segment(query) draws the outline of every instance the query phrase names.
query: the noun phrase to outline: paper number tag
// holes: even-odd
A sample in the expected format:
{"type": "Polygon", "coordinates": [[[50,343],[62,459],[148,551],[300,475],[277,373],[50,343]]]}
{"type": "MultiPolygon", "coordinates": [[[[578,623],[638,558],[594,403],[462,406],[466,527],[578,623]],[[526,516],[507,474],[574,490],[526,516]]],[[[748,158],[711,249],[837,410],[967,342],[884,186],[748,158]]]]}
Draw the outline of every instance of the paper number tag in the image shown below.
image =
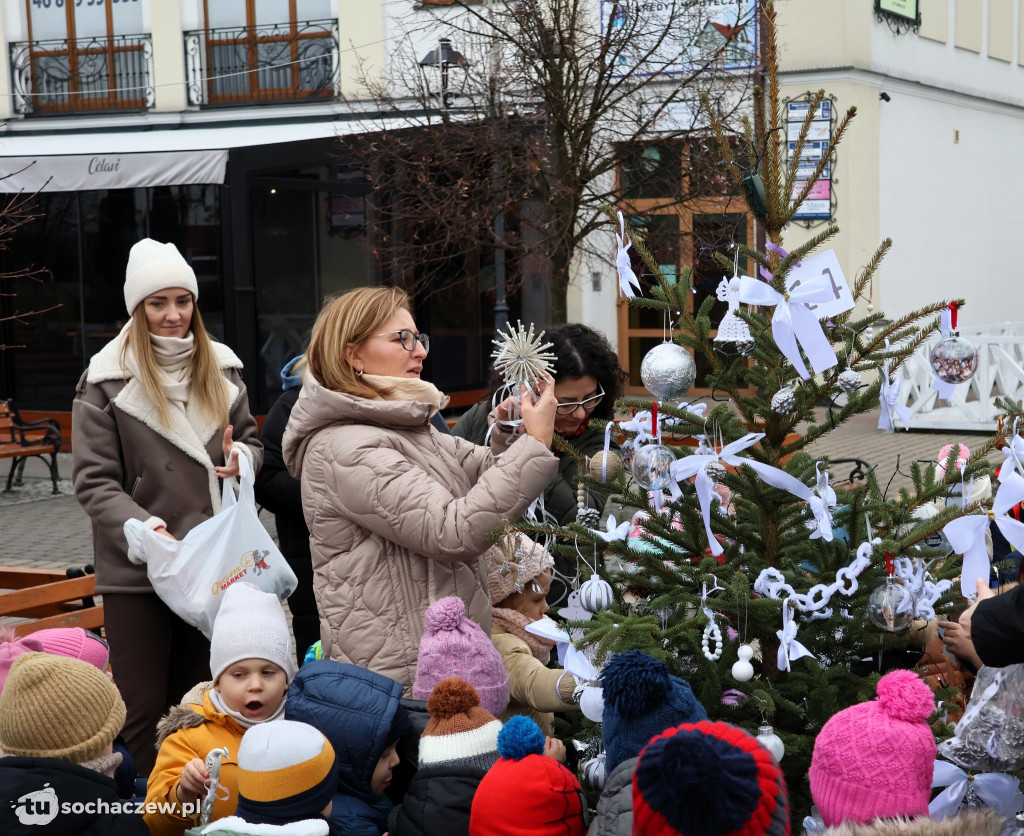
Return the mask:
{"type": "Polygon", "coordinates": [[[787,290],[793,290],[803,282],[821,276],[832,286],[834,298],[827,302],[806,305],[820,319],[835,316],[853,308],[855,303],[833,249],[824,252],[802,260],[801,266],[793,268],[787,280],[787,290]]]}

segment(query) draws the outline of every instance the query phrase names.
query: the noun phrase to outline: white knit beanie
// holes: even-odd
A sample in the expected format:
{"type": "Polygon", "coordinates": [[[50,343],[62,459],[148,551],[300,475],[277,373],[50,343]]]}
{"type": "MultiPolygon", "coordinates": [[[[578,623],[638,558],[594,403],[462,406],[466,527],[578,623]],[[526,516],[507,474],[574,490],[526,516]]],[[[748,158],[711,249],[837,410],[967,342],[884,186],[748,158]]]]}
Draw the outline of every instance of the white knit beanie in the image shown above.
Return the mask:
{"type": "Polygon", "coordinates": [[[251,658],[267,660],[281,667],[290,681],[296,672],[291,639],[284,610],[276,595],[265,592],[246,582],[238,581],[228,587],[214,622],[211,641],[210,666],[215,684],[223,672],[234,663],[251,658]]]}
{"type": "Polygon", "coordinates": [[[168,288],[183,288],[191,292],[194,299],[198,299],[198,283],[194,272],[173,243],[161,243],[145,237],[131,248],[127,265],[124,295],[128,314],[132,315],[136,307],[148,296],[168,288]]]}

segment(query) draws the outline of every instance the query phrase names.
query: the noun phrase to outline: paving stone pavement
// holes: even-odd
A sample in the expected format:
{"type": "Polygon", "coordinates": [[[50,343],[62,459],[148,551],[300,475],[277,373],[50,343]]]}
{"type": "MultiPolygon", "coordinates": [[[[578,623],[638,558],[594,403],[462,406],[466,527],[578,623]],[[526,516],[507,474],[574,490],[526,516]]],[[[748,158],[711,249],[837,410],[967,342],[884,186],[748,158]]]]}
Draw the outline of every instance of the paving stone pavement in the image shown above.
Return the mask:
{"type": "MultiPolygon", "coordinates": [[[[26,464],[24,486],[6,494],[0,489],[0,566],[13,566],[63,569],[92,562],[91,528],[89,520],[74,498],[69,480],[71,469],[70,454],[60,454],[61,496],[52,496],[47,467],[35,458],[26,464]]],[[[986,434],[970,434],[959,431],[920,431],[885,433],[877,430],[877,412],[851,419],[837,431],[825,435],[809,448],[811,455],[835,458],[860,458],[877,467],[878,476],[883,482],[895,474],[898,456],[901,471],[908,474],[910,462],[915,459],[932,461],[943,444],[958,440],[974,448],[987,439],[986,434]]],[[[264,511],[260,517],[272,535],[277,536],[272,515],[264,511]]],[[[896,490],[910,483],[909,477],[896,474],[890,490],[896,490]]],[[[849,472],[840,465],[833,468],[833,477],[840,480],[849,472]]]]}

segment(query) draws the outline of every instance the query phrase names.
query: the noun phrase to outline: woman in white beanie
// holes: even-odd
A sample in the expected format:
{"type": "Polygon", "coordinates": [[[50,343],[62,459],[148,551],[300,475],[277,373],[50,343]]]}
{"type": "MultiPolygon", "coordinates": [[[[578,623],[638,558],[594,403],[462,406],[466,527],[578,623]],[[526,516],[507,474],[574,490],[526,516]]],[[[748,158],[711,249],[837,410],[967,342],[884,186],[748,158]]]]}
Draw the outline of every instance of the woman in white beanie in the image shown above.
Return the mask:
{"type": "Polygon", "coordinates": [[[116,337],[93,356],[78,385],[72,412],[73,480],[77,499],[92,520],[97,588],[104,599],[106,630],[111,652],[111,664],[128,710],[124,736],[142,775],[153,767],[156,724],[162,714],[204,675],[210,645],[200,633],[173,614],[154,593],[143,566],[130,563],[122,524],[135,518],[168,537],[179,538],[220,509],[219,480],[238,475],[238,455],[245,455],[255,471],[262,463],[262,449],[241,376],[242,363],[230,349],[207,336],[197,304],[198,286],[195,273],[173,244],[144,239],[131,247],[123,292],[130,320],[116,337]]]}

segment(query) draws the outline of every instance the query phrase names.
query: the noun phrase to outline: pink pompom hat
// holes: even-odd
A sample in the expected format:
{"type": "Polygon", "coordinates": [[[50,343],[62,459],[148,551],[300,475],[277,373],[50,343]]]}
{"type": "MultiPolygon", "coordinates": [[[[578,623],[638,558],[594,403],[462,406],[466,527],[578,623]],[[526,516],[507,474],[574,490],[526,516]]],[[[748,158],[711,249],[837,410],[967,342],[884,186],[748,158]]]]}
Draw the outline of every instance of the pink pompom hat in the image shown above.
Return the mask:
{"type": "Polygon", "coordinates": [[[500,654],[482,628],[466,616],[465,605],[461,598],[453,596],[439,599],[427,609],[424,618],[426,630],[421,640],[412,696],[418,700],[426,700],[437,684],[448,677],[457,676],[472,685],[479,695],[481,708],[496,716],[504,712],[509,702],[510,692],[509,679],[500,654]]]}
{"type": "Polygon", "coordinates": [[[102,639],[80,627],[72,628],[53,628],[36,631],[30,635],[42,644],[44,652],[85,661],[105,673],[109,659],[109,647],[102,639]]]}
{"type": "Polygon", "coordinates": [[[12,665],[17,658],[26,653],[35,652],[45,652],[41,643],[32,634],[21,638],[17,637],[13,628],[9,627],[0,628],[0,693],[2,691],[12,665]]]}
{"type": "Polygon", "coordinates": [[[826,722],[815,742],[809,774],[811,794],[826,826],[831,827],[844,823],[868,823],[880,818],[927,816],[937,747],[928,720],[935,709],[934,695],[926,683],[913,671],[897,670],[884,675],[877,684],[877,699],[852,706],[836,714],[826,722]]]}

